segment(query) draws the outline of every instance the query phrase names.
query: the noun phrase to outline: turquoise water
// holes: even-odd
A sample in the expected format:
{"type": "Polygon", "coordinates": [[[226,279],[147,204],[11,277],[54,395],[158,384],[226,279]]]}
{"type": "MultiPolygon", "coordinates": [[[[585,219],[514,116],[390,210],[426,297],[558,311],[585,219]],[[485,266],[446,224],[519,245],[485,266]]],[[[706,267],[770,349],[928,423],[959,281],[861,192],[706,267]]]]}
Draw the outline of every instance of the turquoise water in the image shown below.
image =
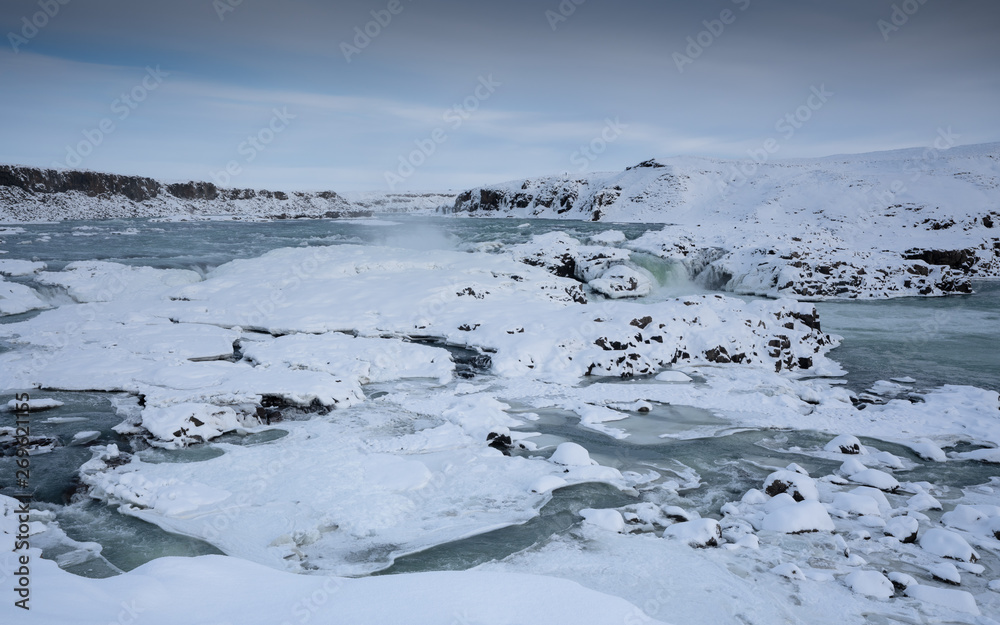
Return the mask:
{"type": "Polygon", "coordinates": [[[1000,391],[1000,281],[978,281],[974,283],[975,294],[934,298],[906,298],[875,302],[827,302],[817,304],[823,331],[843,336],[845,341],[830,355],[849,371],[848,381],[855,390],[861,390],[877,380],[906,376],[916,379],[915,386],[925,388],[948,384],[965,384],[1000,391]]]}

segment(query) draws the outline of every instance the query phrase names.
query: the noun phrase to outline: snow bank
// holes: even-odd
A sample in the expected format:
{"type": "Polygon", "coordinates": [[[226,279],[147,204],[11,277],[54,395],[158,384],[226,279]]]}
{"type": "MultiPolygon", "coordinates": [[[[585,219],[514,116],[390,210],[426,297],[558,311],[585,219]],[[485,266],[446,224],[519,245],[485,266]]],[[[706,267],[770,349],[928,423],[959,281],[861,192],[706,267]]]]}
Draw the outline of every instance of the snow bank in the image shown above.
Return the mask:
{"type": "Polygon", "coordinates": [[[30,287],[25,285],[6,281],[0,278],[0,315],[15,315],[34,310],[47,308],[48,304],[41,299],[36,291],[30,287]]]}
{"type": "MultiPolygon", "coordinates": [[[[103,579],[84,579],[59,570],[53,562],[35,559],[32,580],[37,588],[45,588],[44,597],[36,597],[31,605],[31,618],[37,622],[94,625],[136,618],[149,625],[172,625],[178,623],[255,622],[259,623],[324,622],[437,624],[458,622],[501,625],[511,623],[509,610],[498,609],[497,597],[511,597],[517,613],[529,615],[532,622],[551,624],[608,623],[626,622],[640,610],[624,600],[558,578],[515,573],[489,572],[436,572],[351,579],[333,577],[293,575],[225,556],[203,556],[194,558],[161,558],[120,576],[103,579]],[[225,589],[219,588],[219,580],[225,580],[225,589]]],[[[4,601],[0,611],[5,621],[24,617],[11,601],[4,601]]],[[[9,592],[12,578],[3,583],[9,592]]],[[[643,620],[653,624],[661,621],[643,620]]]]}
{"type": "Polygon", "coordinates": [[[14,259],[0,259],[0,276],[14,277],[15,276],[26,276],[34,274],[45,269],[47,265],[43,262],[14,259]]]}

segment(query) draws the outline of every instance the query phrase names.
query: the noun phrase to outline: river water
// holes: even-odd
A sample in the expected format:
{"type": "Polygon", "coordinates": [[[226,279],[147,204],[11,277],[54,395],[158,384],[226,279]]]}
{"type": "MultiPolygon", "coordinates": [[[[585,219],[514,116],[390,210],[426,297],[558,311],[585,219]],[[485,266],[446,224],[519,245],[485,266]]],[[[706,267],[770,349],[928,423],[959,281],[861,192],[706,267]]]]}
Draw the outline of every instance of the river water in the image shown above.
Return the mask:
{"type": "MultiPolygon", "coordinates": [[[[93,259],[164,268],[186,268],[203,272],[233,259],[254,257],[276,248],[309,245],[365,244],[421,249],[470,249],[477,243],[496,241],[508,245],[527,241],[532,235],[559,229],[581,239],[608,229],[622,230],[630,240],[663,226],[560,221],[393,216],[355,221],[299,220],[273,222],[124,220],[24,225],[22,233],[2,235],[3,258],[39,260],[58,271],[71,261],[93,259]]],[[[1000,391],[1000,283],[979,282],[973,295],[866,302],[831,302],[817,304],[824,331],[844,336],[844,343],[831,354],[848,369],[847,384],[859,393],[878,380],[909,375],[918,390],[949,384],[969,384],[1000,391]]],[[[657,438],[663,427],[682,430],[719,425],[713,414],[677,406],[672,413],[646,417],[654,427],[646,438],[640,430],[624,442],[581,427],[573,414],[556,410],[541,411],[531,427],[549,441],[573,440],[584,445],[599,462],[625,470],[655,470],[679,482],[679,490],[658,502],[695,509],[706,516],[717,514],[720,504],[737,499],[749,488],[759,487],[769,468],[803,460],[797,449],[821,446],[830,436],[808,431],[715,430],[715,436],[677,440],[657,438]]],[[[82,575],[101,577],[127,571],[157,556],[219,553],[212,545],[166,532],[92,501],[70,500],[75,491],[77,467],[91,456],[86,446],[61,446],[33,458],[39,504],[55,513],[61,528],[74,540],[100,543],[104,557],[63,564],[66,569],[82,575]]],[[[567,531],[580,520],[576,512],[584,507],[617,507],[636,501],[628,495],[602,485],[582,485],[559,490],[535,520],[400,558],[386,573],[440,569],[460,569],[503,557],[567,531]]],[[[110,428],[120,421],[107,394],[44,392],[66,405],[37,415],[33,433],[68,441],[81,430],[100,432],[93,444],[129,445],[110,428]]],[[[971,463],[923,464],[907,449],[880,441],[864,441],[921,465],[906,478],[941,483],[953,488],[986,482],[996,471],[985,465],[971,463]]],[[[700,291],[677,266],[645,256],[634,259],[660,281],[650,300],[700,291]]],[[[146,452],[145,461],[194,462],[221,453],[209,444],[175,453],[146,452]]],[[[838,463],[809,459],[813,467],[833,471],[838,463]]],[[[13,466],[10,457],[0,459],[6,485],[13,466]]],[[[1,317],[0,323],[10,323],[38,313],[1,317]]],[[[59,293],[41,288],[42,293],[58,303],[59,293]]],[[[11,279],[31,284],[31,277],[11,279]]]]}

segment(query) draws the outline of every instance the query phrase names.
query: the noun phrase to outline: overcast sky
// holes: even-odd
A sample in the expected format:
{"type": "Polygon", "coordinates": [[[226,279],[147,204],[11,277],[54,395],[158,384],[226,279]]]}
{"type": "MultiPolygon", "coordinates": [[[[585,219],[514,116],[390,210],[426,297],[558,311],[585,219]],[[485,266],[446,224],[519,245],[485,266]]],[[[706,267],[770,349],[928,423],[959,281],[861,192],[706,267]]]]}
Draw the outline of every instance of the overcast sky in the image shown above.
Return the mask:
{"type": "Polygon", "coordinates": [[[542,174],[620,169],[651,157],[690,155],[744,158],[773,138],[767,158],[818,156],[930,145],[949,126],[961,145],[1000,140],[1000,4],[995,0],[661,0],[509,0],[494,2],[427,0],[285,0],[4,0],[0,6],[0,86],[0,162],[146,175],[165,180],[213,180],[234,187],[341,191],[461,188],[542,174]]]}

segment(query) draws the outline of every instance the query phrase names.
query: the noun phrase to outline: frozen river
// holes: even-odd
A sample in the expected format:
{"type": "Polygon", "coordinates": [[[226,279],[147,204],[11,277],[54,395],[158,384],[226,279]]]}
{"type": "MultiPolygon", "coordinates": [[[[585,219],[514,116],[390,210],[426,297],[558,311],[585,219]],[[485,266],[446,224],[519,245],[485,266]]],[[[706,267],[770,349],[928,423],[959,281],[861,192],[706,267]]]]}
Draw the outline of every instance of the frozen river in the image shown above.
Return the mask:
{"type": "MultiPolygon", "coordinates": [[[[367,382],[362,389],[369,401],[330,414],[345,422],[371,423],[387,410],[399,411],[484,389],[516,423],[508,429],[533,444],[528,450],[514,450],[514,456],[548,455],[560,442],[580,443],[600,466],[613,468],[626,477],[627,488],[604,480],[574,482],[545,499],[539,510],[456,536],[414,542],[421,547],[386,554],[370,546],[376,566],[353,568],[351,574],[389,573],[499,566],[531,571],[541,554],[589,544],[579,533],[581,509],[631,509],[641,517],[644,504],[683,511],[695,517],[722,518],[721,509],[762,485],[770,473],[794,463],[808,467],[811,476],[834,475],[845,460],[822,450],[836,432],[834,416],[810,422],[809,406],[823,402],[808,398],[798,427],[782,416],[771,427],[760,415],[740,419],[757,408],[741,406],[740,393],[750,403],[785,392],[805,398],[803,390],[788,391],[772,380],[773,388],[725,386],[690,369],[690,398],[706,397],[723,387],[729,403],[660,401],[640,410],[631,397],[646,387],[662,391],[668,385],[643,375],[629,380],[605,379],[583,384],[591,399],[603,391],[623,417],[608,424],[619,431],[589,423],[568,390],[547,402],[491,371],[477,350],[451,345],[452,356],[466,362],[461,374],[442,384],[421,378],[367,382]]],[[[4,258],[42,261],[49,271],[60,271],[72,261],[100,260],[140,267],[193,270],[202,276],[235,259],[253,259],[275,249],[342,245],[498,253],[535,235],[560,230],[582,241],[605,230],[621,230],[628,241],[662,225],[391,216],[357,221],[301,220],[270,222],[124,220],[25,225],[1,237],[4,258]]],[[[973,295],[869,302],[825,302],[817,304],[823,331],[845,339],[828,355],[846,369],[843,386],[862,396],[878,381],[896,379],[900,387],[869,394],[877,408],[891,397],[912,398],[946,385],[966,385],[1000,391],[1000,283],[980,282],[973,295]]],[[[114,505],[80,496],[79,466],[91,458],[89,446],[114,444],[126,451],[135,442],[112,429],[123,420],[114,408],[122,394],[55,390],[31,391],[64,404],[36,416],[33,433],[56,441],[52,451],[34,456],[36,498],[72,541],[54,541],[45,555],[69,571],[94,578],[115,575],[160,556],[235,552],[232,547],[163,520],[118,514],[114,505]],[[67,444],[80,432],[97,432],[83,445],[67,444]],[[71,542],[100,544],[83,556],[71,542]]],[[[861,443],[896,460],[885,464],[902,483],[931,486],[946,510],[971,499],[965,489],[984,485],[1000,474],[996,464],[956,460],[929,463],[905,441],[861,434],[861,443]]],[[[312,420],[331,418],[305,409],[286,411],[285,423],[174,450],[145,446],[134,451],[144,465],[187,467],[278,445],[284,437],[308,439],[312,420]]],[[[681,267],[637,255],[633,260],[657,279],[649,303],[707,292],[684,278],[681,267]]],[[[37,284],[33,274],[7,278],[34,288],[54,306],[73,304],[64,288],[37,284]]],[[[980,549],[983,580],[972,588],[990,597],[980,607],[998,603],[984,588],[987,580],[1000,577],[996,551],[980,549]]],[[[876,565],[892,568],[901,561],[898,553],[873,551],[865,557],[876,565]]],[[[40,312],[0,317],[4,325],[31,320],[40,312]]],[[[24,349],[13,340],[0,338],[0,354],[24,349]]],[[[964,452],[985,446],[959,441],[945,451],[964,452]]],[[[0,459],[4,474],[14,470],[11,456],[0,459]]],[[[941,510],[926,511],[928,522],[938,522],[941,510]]],[[[1000,496],[986,494],[981,500],[1000,505],[1000,496]]],[[[817,393],[840,386],[828,379],[817,393]]],[[[744,531],[730,528],[730,543],[744,531]]]]}

